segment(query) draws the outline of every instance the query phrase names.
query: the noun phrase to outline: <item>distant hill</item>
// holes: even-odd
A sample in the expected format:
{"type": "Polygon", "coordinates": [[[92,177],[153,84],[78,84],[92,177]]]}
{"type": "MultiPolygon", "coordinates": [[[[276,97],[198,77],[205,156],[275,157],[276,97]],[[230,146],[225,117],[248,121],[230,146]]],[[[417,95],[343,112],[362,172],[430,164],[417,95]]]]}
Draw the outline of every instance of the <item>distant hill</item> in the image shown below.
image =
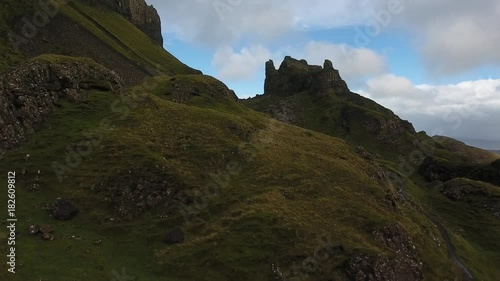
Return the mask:
{"type": "Polygon", "coordinates": [[[468,145],[488,150],[499,151],[500,151],[500,141],[496,140],[488,140],[476,139],[460,138],[456,138],[468,145]]]}
{"type": "Polygon", "coordinates": [[[500,157],[496,154],[482,149],[467,145],[465,143],[449,137],[441,136],[434,136],[433,138],[437,141],[444,146],[445,149],[456,154],[465,156],[478,162],[478,163],[485,162],[490,162],[500,157]]]}

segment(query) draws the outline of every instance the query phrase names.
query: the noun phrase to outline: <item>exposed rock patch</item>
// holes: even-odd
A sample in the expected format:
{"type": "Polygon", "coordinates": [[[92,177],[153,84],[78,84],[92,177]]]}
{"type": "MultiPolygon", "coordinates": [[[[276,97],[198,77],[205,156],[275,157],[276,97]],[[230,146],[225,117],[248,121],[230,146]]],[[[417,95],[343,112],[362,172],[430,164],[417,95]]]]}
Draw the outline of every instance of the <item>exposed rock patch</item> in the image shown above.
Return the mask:
{"type": "Polygon", "coordinates": [[[411,239],[399,225],[391,225],[375,231],[373,233],[380,245],[392,250],[394,255],[390,257],[381,254],[377,255],[371,255],[363,253],[356,255],[348,260],[346,266],[346,273],[352,280],[359,281],[398,281],[402,280],[411,281],[423,280],[422,268],[422,264],[418,258],[415,247],[411,239]]]}
{"type": "Polygon", "coordinates": [[[455,183],[450,181],[445,183],[441,188],[441,192],[450,199],[454,201],[458,201],[464,198],[465,196],[470,195],[487,196],[490,194],[487,189],[472,184],[464,183],[455,183]]]}
{"type": "Polygon", "coordinates": [[[167,81],[165,83],[165,90],[164,94],[169,97],[173,101],[179,103],[189,103],[189,101],[195,97],[204,97],[214,101],[215,102],[220,101],[224,99],[228,99],[233,101],[237,101],[237,97],[234,91],[229,89],[224,83],[212,77],[204,75],[178,75],[172,77],[167,81]]]}
{"type": "Polygon", "coordinates": [[[52,241],[56,239],[56,236],[52,233],[54,233],[54,230],[51,225],[45,224],[39,225],[35,224],[28,227],[28,234],[34,236],[39,236],[44,240],[52,241]]]}
{"type": "Polygon", "coordinates": [[[106,201],[113,210],[121,217],[127,219],[131,219],[137,217],[147,211],[157,209],[163,212],[178,212],[177,206],[177,202],[174,198],[183,186],[179,181],[172,177],[167,175],[166,172],[157,167],[141,167],[119,172],[116,176],[91,187],[93,192],[99,199],[106,201]]]}

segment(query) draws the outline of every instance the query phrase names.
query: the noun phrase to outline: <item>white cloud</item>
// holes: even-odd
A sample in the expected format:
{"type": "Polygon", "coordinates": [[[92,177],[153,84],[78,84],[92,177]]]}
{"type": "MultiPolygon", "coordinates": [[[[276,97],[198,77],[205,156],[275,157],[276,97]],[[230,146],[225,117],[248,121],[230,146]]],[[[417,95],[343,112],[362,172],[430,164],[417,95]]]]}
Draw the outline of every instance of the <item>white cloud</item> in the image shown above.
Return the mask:
{"type": "Polygon", "coordinates": [[[388,74],[384,74],[368,81],[364,89],[360,93],[371,98],[392,110],[403,118],[411,120],[418,129],[426,130],[430,134],[439,133],[460,137],[491,139],[500,139],[500,124],[496,121],[500,119],[500,79],[487,79],[462,82],[457,84],[439,85],[414,85],[406,78],[388,74]]]}
{"type": "Polygon", "coordinates": [[[272,54],[269,50],[260,45],[254,45],[235,52],[233,48],[229,47],[225,47],[218,49],[213,58],[212,65],[216,68],[218,73],[217,76],[224,81],[225,79],[234,81],[237,80],[249,80],[255,78],[260,70],[264,68],[264,63],[271,58],[272,54]]]}
{"type": "Polygon", "coordinates": [[[148,0],[148,4],[152,4],[157,8],[162,19],[162,31],[183,41],[206,45],[215,48],[235,43],[242,39],[253,38],[257,41],[269,41],[278,38],[292,29],[294,14],[291,6],[284,2],[275,0],[266,1],[260,0],[247,1],[243,0],[188,0],[178,1],[148,0]]]}
{"type": "Polygon", "coordinates": [[[339,70],[342,77],[347,80],[356,80],[365,77],[383,73],[386,67],[386,63],[384,57],[383,57],[372,50],[364,48],[355,48],[342,44],[335,44],[313,41],[306,45],[305,50],[298,56],[307,60],[311,64],[322,65],[325,59],[330,59],[333,63],[335,68],[339,70]]]}
{"type": "Polygon", "coordinates": [[[368,90],[370,97],[375,98],[384,98],[405,97],[411,95],[417,96],[423,94],[420,90],[416,88],[408,78],[404,77],[397,76],[393,74],[385,74],[374,78],[370,79],[366,82],[368,90]]]}
{"type": "MultiPolygon", "coordinates": [[[[279,51],[273,52],[261,45],[255,45],[237,50],[227,46],[217,49],[211,64],[218,72],[218,78],[225,80],[249,80],[263,75],[265,62],[270,59],[274,60],[278,68],[283,58],[286,54],[299,59],[306,59],[310,65],[323,65],[324,59],[329,59],[334,63],[334,67],[339,70],[342,77],[352,84],[359,83],[363,78],[383,73],[386,67],[385,58],[371,50],[363,48],[353,48],[343,44],[332,44],[324,42],[313,41],[301,47],[294,46],[280,49],[279,51]]],[[[264,81],[257,81],[261,85],[264,81]]]]}
{"type": "Polygon", "coordinates": [[[500,49],[500,35],[497,30],[500,25],[499,0],[470,1],[466,0],[443,0],[439,1],[429,0],[412,1],[412,2],[402,15],[400,22],[394,24],[400,24],[415,36],[415,46],[421,54],[428,70],[434,75],[449,75],[468,71],[487,64],[500,64],[500,55],[497,49],[500,49]]]}

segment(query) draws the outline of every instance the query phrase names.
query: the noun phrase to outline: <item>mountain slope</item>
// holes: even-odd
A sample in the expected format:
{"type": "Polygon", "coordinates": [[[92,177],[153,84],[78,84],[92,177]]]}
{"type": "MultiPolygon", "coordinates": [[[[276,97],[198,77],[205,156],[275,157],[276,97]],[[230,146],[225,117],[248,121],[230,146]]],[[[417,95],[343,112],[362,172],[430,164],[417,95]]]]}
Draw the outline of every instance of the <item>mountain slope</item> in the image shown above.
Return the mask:
{"type": "Polygon", "coordinates": [[[85,100],[78,102],[63,101],[30,142],[6,154],[0,169],[18,171],[18,213],[29,220],[19,221],[19,229],[27,229],[30,224],[52,224],[57,239],[49,242],[25,234],[19,236],[19,259],[23,264],[15,278],[23,281],[29,276],[39,278],[67,278],[102,280],[111,279],[113,270],[127,269],[127,273],[145,280],[156,280],[165,276],[172,280],[271,280],[280,274],[308,274],[313,281],[328,278],[343,280],[371,269],[358,266],[357,259],[377,262],[379,258],[387,259],[387,266],[380,269],[387,273],[394,268],[409,268],[396,274],[420,280],[422,275],[443,278],[451,276],[454,267],[447,260],[444,246],[429,253],[428,245],[436,245],[437,230],[413,208],[392,200],[394,189],[387,185],[380,170],[357,154],[353,148],[341,140],[279,122],[235,104],[240,109],[234,112],[173,103],[150,94],[137,95],[134,99],[136,107],[111,113],[108,106],[119,97],[108,92],[90,91],[85,100]],[[81,211],[71,222],[57,222],[43,210],[59,197],[71,199],[81,211]],[[328,240],[326,252],[331,254],[316,271],[302,269],[293,273],[294,264],[301,264],[318,246],[319,238],[328,240]],[[183,243],[170,246],[162,243],[165,234],[179,226],[186,237],[183,243]],[[397,236],[401,243],[387,246],[385,240],[397,236]],[[81,157],[77,164],[71,161],[77,154],[81,157]],[[109,120],[103,128],[101,120],[109,120]],[[80,131],[91,132],[81,136],[80,131]]]}

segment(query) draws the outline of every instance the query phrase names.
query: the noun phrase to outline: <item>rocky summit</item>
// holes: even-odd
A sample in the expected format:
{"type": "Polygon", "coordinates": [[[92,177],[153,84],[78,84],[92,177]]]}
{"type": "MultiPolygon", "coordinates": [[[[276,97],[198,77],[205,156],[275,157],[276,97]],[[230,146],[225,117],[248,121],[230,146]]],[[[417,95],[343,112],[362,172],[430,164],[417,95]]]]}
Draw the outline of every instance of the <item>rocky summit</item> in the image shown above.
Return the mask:
{"type": "Polygon", "coordinates": [[[306,60],[297,60],[287,55],[277,71],[274,65],[274,61],[270,60],[266,63],[265,70],[266,78],[264,88],[266,94],[280,96],[290,96],[304,91],[308,91],[315,95],[320,96],[333,93],[339,95],[350,93],[346,83],[340,76],[338,70],[334,69],[332,62],[326,59],[323,67],[308,64],[306,60]]]}
{"type": "Polygon", "coordinates": [[[323,66],[286,56],[278,69],[271,60],[261,64],[266,75],[263,94],[242,101],[225,83],[185,64],[163,48],[158,12],[142,0],[81,0],[25,1],[3,0],[0,15],[0,69],[0,180],[5,192],[0,199],[2,210],[17,216],[17,222],[4,221],[0,236],[0,281],[53,280],[283,281],[287,280],[334,281],[497,281],[500,274],[500,156],[447,137],[429,137],[426,132],[416,132],[412,124],[374,101],[350,91],[335,63],[325,59],[323,66]],[[45,12],[48,21],[29,36],[24,31],[45,12]],[[57,4],[57,14],[46,9],[48,4],[57,4]]]}

